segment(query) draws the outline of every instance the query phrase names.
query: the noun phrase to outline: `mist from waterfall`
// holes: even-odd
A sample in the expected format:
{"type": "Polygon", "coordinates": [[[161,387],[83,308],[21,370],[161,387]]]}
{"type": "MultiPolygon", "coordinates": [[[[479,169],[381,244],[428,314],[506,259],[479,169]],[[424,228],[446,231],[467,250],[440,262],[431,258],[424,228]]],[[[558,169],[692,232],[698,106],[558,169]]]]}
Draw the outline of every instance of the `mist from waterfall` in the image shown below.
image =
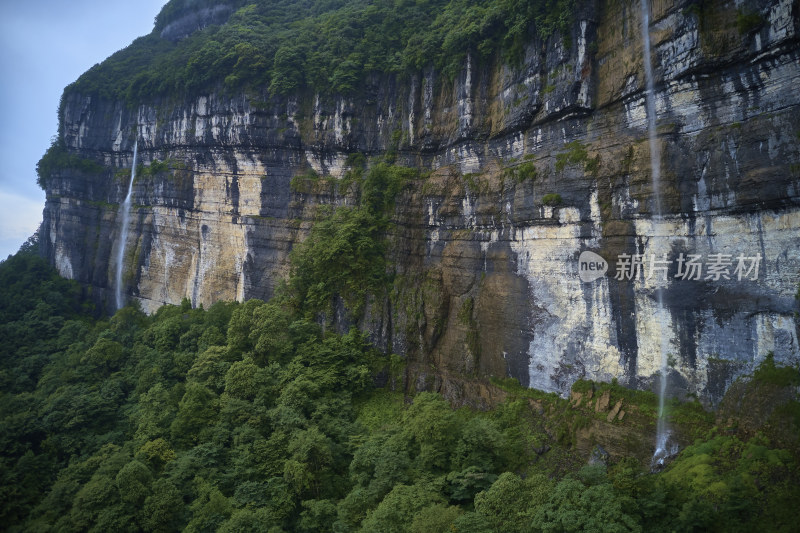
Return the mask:
{"type": "MultiPolygon", "coordinates": [[[[644,65],[646,86],[646,110],[649,145],[653,202],[653,221],[657,224],[663,218],[660,191],[661,172],[660,165],[660,150],[657,139],[654,79],[651,58],[651,43],[649,30],[650,20],[649,0],[642,0],[642,18],[643,60],[644,65]]],[[[659,402],[655,450],[652,460],[653,466],[662,465],[665,459],[674,452],[667,448],[670,434],[665,415],[665,399],[667,390],[668,362],[668,346],[666,329],[665,310],[663,302],[663,291],[660,286],[656,288],[657,312],[659,320],[660,350],[660,378],[658,398],[659,402]]]]}
{"type": "Polygon", "coordinates": [[[124,257],[129,231],[129,224],[132,190],[133,184],[136,174],[137,159],[138,139],[134,143],[132,169],[131,170],[131,177],[125,199],[121,206],[120,211],[121,217],[119,242],[117,248],[116,268],[115,277],[115,297],[116,309],[122,308],[124,304],[123,291],[123,269],[124,257]]]}

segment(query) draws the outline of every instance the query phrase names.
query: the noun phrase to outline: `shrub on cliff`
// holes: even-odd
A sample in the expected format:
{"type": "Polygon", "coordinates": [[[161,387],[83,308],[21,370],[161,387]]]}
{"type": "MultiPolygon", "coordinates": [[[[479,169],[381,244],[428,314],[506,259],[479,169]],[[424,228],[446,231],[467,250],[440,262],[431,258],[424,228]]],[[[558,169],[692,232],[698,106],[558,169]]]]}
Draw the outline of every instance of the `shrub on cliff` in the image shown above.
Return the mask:
{"type": "Polygon", "coordinates": [[[94,175],[100,174],[105,171],[105,167],[90,159],[84,158],[69,152],[61,138],[54,138],[45,154],[41,157],[36,166],[37,178],[37,184],[43,189],[47,189],[47,183],[57,171],[67,171],[71,170],[94,175]]]}
{"type": "Polygon", "coordinates": [[[362,176],[360,172],[355,178],[360,196],[359,206],[320,207],[308,238],[292,252],[292,268],[288,284],[294,307],[312,316],[323,311],[331,318],[334,312],[335,298],[340,297],[355,317],[360,317],[369,294],[380,294],[386,289],[389,278],[387,268],[385,234],[390,222],[389,217],[396,196],[407,181],[417,175],[417,170],[378,163],[362,176]]]}

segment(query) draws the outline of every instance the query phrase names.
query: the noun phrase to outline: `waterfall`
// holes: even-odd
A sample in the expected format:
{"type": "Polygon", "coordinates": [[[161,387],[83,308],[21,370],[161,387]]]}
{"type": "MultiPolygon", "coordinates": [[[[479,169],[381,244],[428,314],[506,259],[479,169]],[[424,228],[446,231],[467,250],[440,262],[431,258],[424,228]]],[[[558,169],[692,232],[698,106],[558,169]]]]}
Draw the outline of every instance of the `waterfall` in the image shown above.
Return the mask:
{"type": "Polygon", "coordinates": [[[117,250],[115,284],[115,295],[116,309],[122,308],[124,304],[123,297],[123,283],[122,276],[123,270],[124,256],[129,230],[129,224],[132,190],[133,184],[136,173],[137,158],[138,138],[134,143],[132,168],[131,169],[131,177],[125,199],[120,208],[121,221],[120,226],[120,235],[117,250]]]}
{"type": "MultiPolygon", "coordinates": [[[[642,18],[643,59],[646,85],[646,109],[653,197],[653,219],[656,224],[663,218],[660,191],[660,150],[657,140],[655,95],[653,71],[651,61],[651,45],[649,29],[650,21],[649,0],[641,0],[642,18]]],[[[665,318],[667,314],[663,302],[663,290],[659,285],[656,289],[657,311],[659,319],[660,349],[660,380],[658,397],[659,401],[655,450],[652,460],[653,467],[663,465],[665,459],[674,452],[667,448],[670,432],[665,415],[665,398],[667,390],[668,362],[668,345],[665,318]]]]}

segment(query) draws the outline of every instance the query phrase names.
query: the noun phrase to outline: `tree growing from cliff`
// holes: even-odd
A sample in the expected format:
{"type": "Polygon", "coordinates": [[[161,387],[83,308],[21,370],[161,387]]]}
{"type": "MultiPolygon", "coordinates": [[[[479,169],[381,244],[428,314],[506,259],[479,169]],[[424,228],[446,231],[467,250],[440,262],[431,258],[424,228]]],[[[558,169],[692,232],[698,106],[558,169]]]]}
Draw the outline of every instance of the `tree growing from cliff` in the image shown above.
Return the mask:
{"type": "Polygon", "coordinates": [[[386,257],[386,232],[390,224],[390,216],[396,196],[408,181],[417,175],[417,170],[378,163],[362,176],[360,170],[354,179],[359,193],[359,205],[353,207],[345,206],[334,208],[327,206],[320,207],[308,238],[292,253],[292,269],[289,281],[289,287],[293,305],[312,319],[316,313],[325,312],[329,318],[334,315],[335,298],[341,298],[354,317],[360,317],[369,294],[380,295],[386,290],[390,275],[386,257]]]}

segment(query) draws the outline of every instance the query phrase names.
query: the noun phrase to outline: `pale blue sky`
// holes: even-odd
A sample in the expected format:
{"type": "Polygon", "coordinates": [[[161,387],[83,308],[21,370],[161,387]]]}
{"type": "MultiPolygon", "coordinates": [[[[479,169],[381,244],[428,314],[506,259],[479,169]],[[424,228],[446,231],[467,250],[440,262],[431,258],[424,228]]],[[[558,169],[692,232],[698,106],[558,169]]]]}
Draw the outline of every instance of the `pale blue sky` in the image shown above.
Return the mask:
{"type": "Polygon", "coordinates": [[[63,88],[92,66],[133,41],[136,37],[150,33],[155,17],[167,0],[26,0],[22,1],[0,0],[0,126],[0,260],[14,252],[35,230],[42,218],[44,193],[36,184],[35,166],[57,131],[57,108],[63,88]]]}

